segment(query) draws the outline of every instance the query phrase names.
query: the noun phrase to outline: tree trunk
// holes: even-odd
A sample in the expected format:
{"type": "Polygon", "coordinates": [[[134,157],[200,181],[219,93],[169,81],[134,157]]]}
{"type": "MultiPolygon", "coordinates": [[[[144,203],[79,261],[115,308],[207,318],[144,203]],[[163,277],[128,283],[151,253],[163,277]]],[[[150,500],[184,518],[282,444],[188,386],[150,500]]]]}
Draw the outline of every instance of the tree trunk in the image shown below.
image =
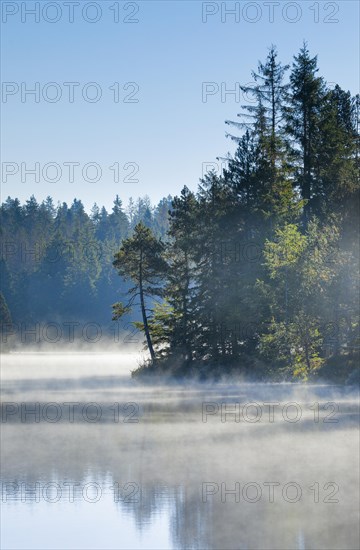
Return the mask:
{"type": "Polygon", "coordinates": [[[309,353],[309,338],[310,340],[309,332],[307,327],[305,327],[305,341],[304,343],[305,359],[308,373],[312,372],[311,371],[311,365],[309,353]]]}
{"type": "Polygon", "coordinates": [[[144,330],[147,342],[148,347],[153,364],[156,359],[150,335],[148,323],[146,313],[145,306],[143,289],[142,274],[142,250],[140,253],[139,280],[139,286],[140,298],[141,308],[143,320],[144,330]]]}
{"type": "Polygon", "coordinates": [[[189,338],[190,337],[188,328],[189,330],[188,310],[187,312],[188,305],[188,301],[187,299],[189,291],[190,283],[188,256],[187,251],[185,251],[185,256],[186,274],[185,278],[186,282],[186,286],[184,290],[183,297],[183,307],[184,329],[184,337],[185,357],[185,361],[191,361],[192,357],[192,352],[190,343],[189,338]]]}
{"type": "Polygon", "coordinates": [[[302,198],[306,200],[306,204],[304,206],[304,223],[306,227],[309,220],[311,206],[310,202],[311,196],[311,149],[310,126],[309,128],[310,122],[308,118],[306,110],[306,106],[304,106],[303,121],[304,130],[303,139],[303,171],[302,194],[302,198]]]}
{"type": "Polygon", "coordinates": [[[273,172],[272,177],[273,179],[275,174],[276,154],[275,136],[276,130],[276,110],[275,93],[273,75],[272,77],[271,86],[272,118],[272,122],[271,145],[271,164],[273,172]]]}

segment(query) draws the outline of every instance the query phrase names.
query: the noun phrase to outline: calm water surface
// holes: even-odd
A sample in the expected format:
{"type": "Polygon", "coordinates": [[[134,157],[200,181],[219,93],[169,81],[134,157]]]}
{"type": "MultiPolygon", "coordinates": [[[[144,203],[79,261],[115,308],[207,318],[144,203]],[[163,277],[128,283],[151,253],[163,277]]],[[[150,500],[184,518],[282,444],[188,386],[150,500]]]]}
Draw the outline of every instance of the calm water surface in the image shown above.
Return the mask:
{"type": "Polygon", "coordinates": [[[14,354],[2,357],[1,485],[2,489],[1,549],[200,549],[353,550],[359,548],[359,471],[358,394],[354,389],[320,385],[218,383],[214,385],[141,385],[130,379],[129,371],[137,365],[134,355],[88,355],[14,354]]]}

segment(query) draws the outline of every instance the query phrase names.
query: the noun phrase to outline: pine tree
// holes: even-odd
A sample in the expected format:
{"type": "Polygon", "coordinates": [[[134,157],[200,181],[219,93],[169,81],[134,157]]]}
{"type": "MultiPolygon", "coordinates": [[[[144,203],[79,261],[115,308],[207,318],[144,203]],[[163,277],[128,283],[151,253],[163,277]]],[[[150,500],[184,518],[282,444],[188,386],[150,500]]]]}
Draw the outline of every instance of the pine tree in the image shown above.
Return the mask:
{"type": "Polygon", "coordinates": [[[345,213],[349,200],[353,201],[356,193],[359,188],[357,155],[359,143],[359,137],[356,125],[356,98],[352,98],[350,92],[345,92],[337,84],[334,89],[326,92],[321,106],[319,118],[317,153],[316,162],[314,169],[316,183],[313,200],[314,208],[318,214],[325,214],[330,210],[337,210],[341,215],[345,213]]]}
{"type": "Polygon", "coordinates": [[[265,63],[259,62],[258,67],[258,72],[251,72],[255,82],[253,87],[243,86],[240,88],[255,99],[257,105],[242,105],[246,112],[238,115],[242,120],[240,122],[226,121],[226,123],[239,128],[254,131],[259,135],[263,143],[260,143],[262,149],[267,149],[268,159],[273,172],[275,172],[276,163],[281,153],[283,145],[280,136],[280,131],[283,114],[283,110],[288,98],[288,94],[289,84],[284,84],[284,78],[289,66],[277,62],[277,52],[276,47],[272,44],[265,63]]]}
{"type": "Polygon", "coordinates": [[[164,286],[162,280],[167,270],[167,265],[164,259],[164,246],[161,241],[156,239],[149,228],[145,227],[144,223],[138,223],[132,236],[124,240],[120,249],[115,255],[115,259],[113,264],[120,276],[127,280],[131,280],[134,285],[129,291],[130,298],[126,306],[119,302],[113,305],[113,319],[117,320],[122,317],[125,313],[129,313],[138,298],[141,310],[143,327],[148,348],[152,361],[155,362],[156,358],[149,327],[148,312],[149,310],[146,303],[146,298],[162,297],[164,293],[164,286]]]}
{"type": "Polygon", "coordinates": [[[198,207],[195,195],[185,186],[182,190],[180,196],[173,198],[169,232],[170,241],[167,254],[169,264],[168,281],[165,292],[166,298],[171,308],[171,319],[167,319],[163,314],[163,321],[168,327],[170,348],[172,353],[182,356],[185,362],[191,361],[193,357],[193,348],[195,344],[197,331],[199,329],[195,314],[196,278],[197,271],[194,256],[195,245],[197,233],[196,228],[198,221],[198,207]]]}
{"type": "Polygon", "coordinates": [[[118,195],[116,195],[113,208],[108,220],[111,231],[111,235],[107,235],[117,244],[115,245],[119,246],[122,240],[127,237],[129,230],[129,223],[126,215],[124,211],[122,206],[122,202],[118,195]]]}
{"type": "Polygon", "coordinates": [[[314,199],[318,192],[318,183],[315,177],[315,173],[318,151],[318,140],[321,108],[325,93],[325,86],[323,78],[318,76],[317,56],[311,58],[306,42],[305,42],[298,55],[294,57],[294,61],[290,77],[291,88],[289,106],[285,107],[286,125],[286,131],[292,139],[292,151],[295,162],[296,173],[295,178],[295,184],[300,190],[301,198],[305,201],[304,210],[304,220],[308,221],[314,209],[314,199]]]}
{"type": "Polygon", "coordinates": [[[98,225],[100,221],[100,210],[96,202],[95,202],[92,208],[91,207],[91,212],[90,217],[95,226],[99,226],[98,225]]]}

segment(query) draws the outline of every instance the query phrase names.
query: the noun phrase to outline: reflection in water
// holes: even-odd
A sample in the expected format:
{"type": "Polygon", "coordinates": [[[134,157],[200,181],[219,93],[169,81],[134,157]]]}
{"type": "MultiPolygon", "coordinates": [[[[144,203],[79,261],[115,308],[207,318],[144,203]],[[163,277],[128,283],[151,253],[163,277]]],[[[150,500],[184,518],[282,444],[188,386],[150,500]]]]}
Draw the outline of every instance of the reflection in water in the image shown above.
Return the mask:
{"type": "Polygon", "coordinates": [[[2,366],[2,526],[1,548],[72,549],[287,549],[353,549],[358,547],[358,438],[357,393],[338,387],[270,384],[228,384],[185,386],[141,386],[130,379],[127,372],[132,360],[113,356],[6,356],[2,366]],[[132,418],[140,422],[123,422],[129,411],[121,408],[130,401],[138,406],[132,418]],[[83,418],[83,407],[92,402],[100,407],[102,417],[96,418],[94,404],[83,418]],[[51,401],[59,406],[63,416],[56,421],[56,408],[46,407],[51,401]],[[68,417],[69,402],[75,403],[73,417],[68,417]],[[269,402],[276,403],[273,418],[269,413],[269,402]],[[29,414],[21,418],[21,402],[29,414]],[[120,414],[116,417],[114,403],[119,403],[120,414]],[[207,414],[203,417],[203,402],[207,403],[207,414]],[[261,417],[257,419],[256,403],[260,407],[261,417]],[[301,418],[293,422],[300,410],[301,418]],[[243,406],[251,403],[245,413],[243,406]]]}
{"type": "Polygon", "coordinates": [[[298,537],[298,549],[300,550],[304,550],[306,549],[304,537],[302,530],[299,530],[298,537]]]}

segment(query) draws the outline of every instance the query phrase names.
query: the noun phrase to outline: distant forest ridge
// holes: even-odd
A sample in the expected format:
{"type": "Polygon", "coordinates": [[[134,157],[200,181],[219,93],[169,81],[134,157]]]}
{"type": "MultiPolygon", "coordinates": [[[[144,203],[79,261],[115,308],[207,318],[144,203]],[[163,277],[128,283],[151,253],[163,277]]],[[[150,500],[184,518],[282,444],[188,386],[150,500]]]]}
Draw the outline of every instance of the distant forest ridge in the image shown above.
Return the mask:
{"type": "Polygon", "coordinates": [[[141,221],[159,237],[165,238],[169,227],[168,215],[173,199],[169,196],[162,199],[156,206],[152,206],[149,197],[130,199],[125,209],[117,194],[111,212],[94,205],[89,214],[85,210],[81,200],[75,199],[69,207],[65,202],[56,206],[50,196],[39,204],[33,195],[22,205],[18,199],[9,198],[0,206],[1,226],[1,290],[14,324],[74,320],[82,322],[94,321],[105,325],[111,323],[111,306],[129,286],[118,278],[112,264],[115,254],[119,249],[123,240],[131,234],[137,223],[141,221]]]}

